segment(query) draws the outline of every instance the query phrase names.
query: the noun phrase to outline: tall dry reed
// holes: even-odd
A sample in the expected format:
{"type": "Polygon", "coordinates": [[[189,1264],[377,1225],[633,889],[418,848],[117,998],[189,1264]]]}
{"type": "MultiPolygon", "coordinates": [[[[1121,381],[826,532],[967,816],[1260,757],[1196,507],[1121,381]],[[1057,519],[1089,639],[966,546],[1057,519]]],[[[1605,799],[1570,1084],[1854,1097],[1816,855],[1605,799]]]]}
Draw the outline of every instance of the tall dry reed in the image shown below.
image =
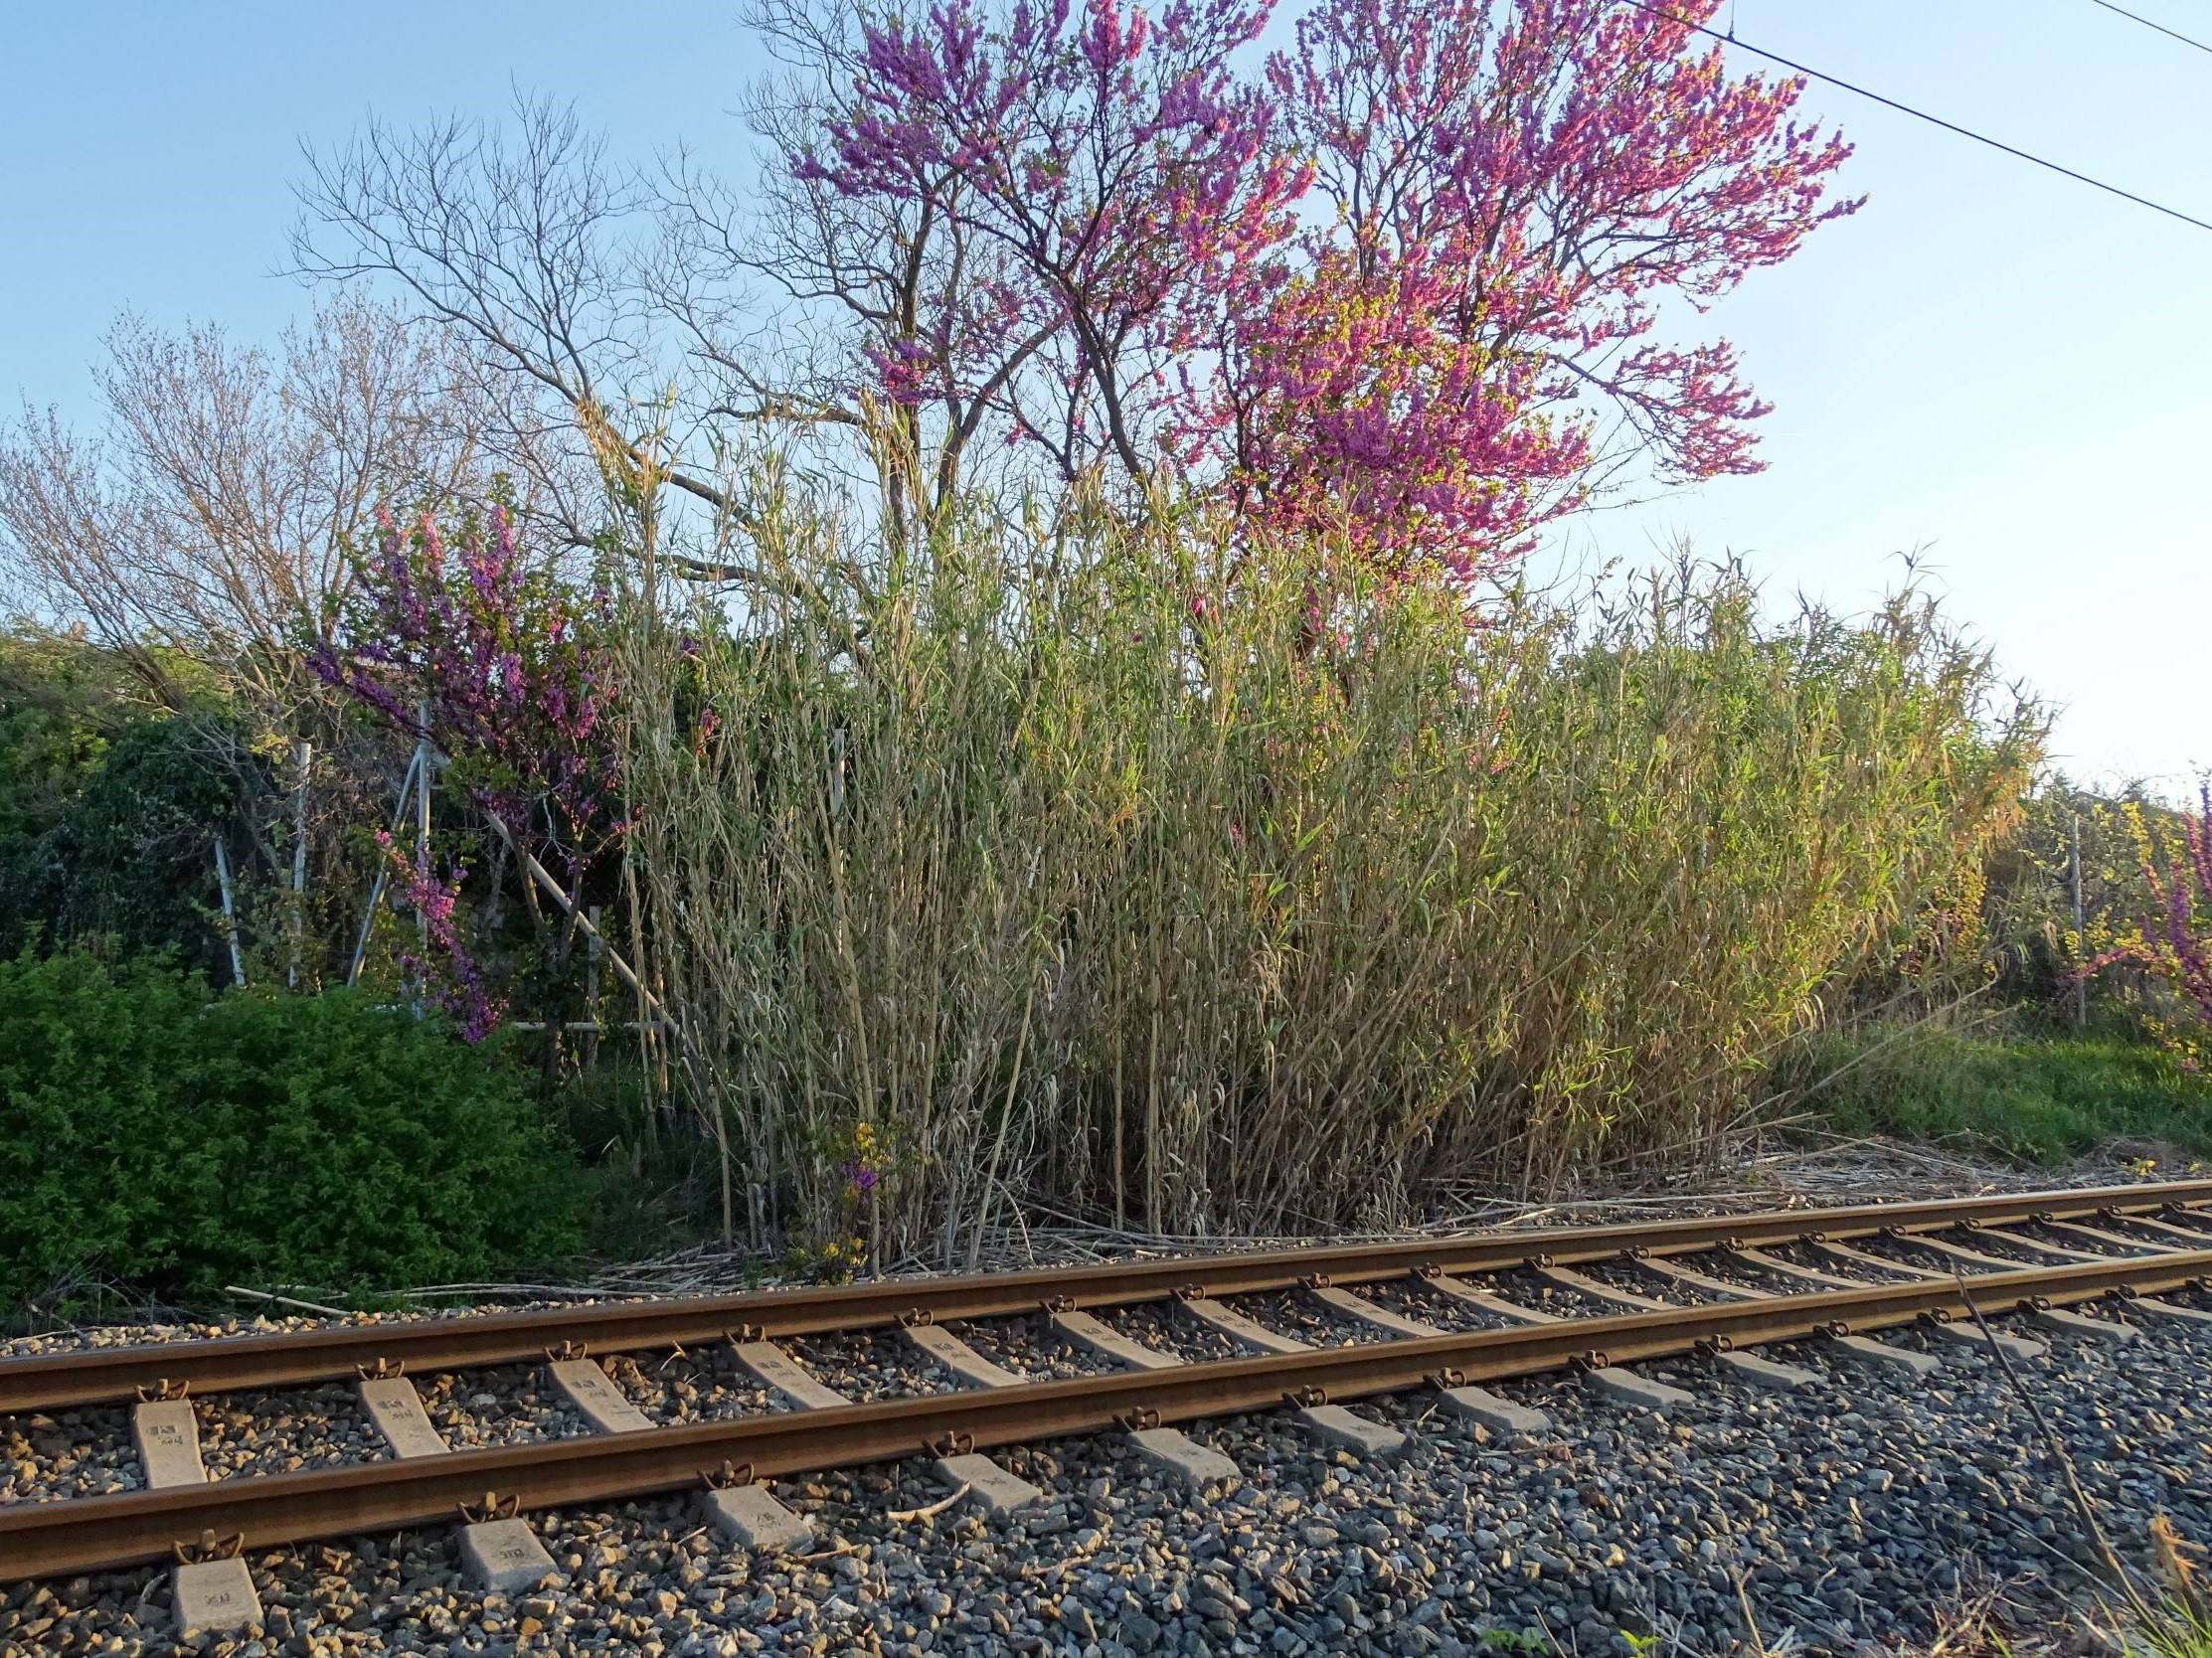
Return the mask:
{"type": "Polygon", "coordinates": [[[1909,595],[1859,624],[1816,611],[1769,626],[1739,575],[1676,571],[1612,606],[1510,598],[1473,625],[1449,592],[1347,579],[1323,555],[1252,564],[1202,515],[1163,516],[1140,531],[1066,502],[1050,520],[963,523],[919,556],[895,557],[792,487],[769,493],[755,540],[777,593],[735,615],[654,593],[625,638],[626,754],[644,945],[656,987],[684,1017],[692,1089],[727,1146],[738,1225],[756,1238],[858,1232],[879,1257],[967,1261],[988,1230],[1039,1206],[1163,1232],[1305,1229],[1393,1221],[1446,1181],[1541,1194],[1598,1168],[1681,1163],[1711,1152],[1773,1047],[1813,1016],[1824,985],[1940,943],[1959,891],[2010,808],[2035,742],[2025,710],[1992,710],[1990,667],[1909,595]]]}

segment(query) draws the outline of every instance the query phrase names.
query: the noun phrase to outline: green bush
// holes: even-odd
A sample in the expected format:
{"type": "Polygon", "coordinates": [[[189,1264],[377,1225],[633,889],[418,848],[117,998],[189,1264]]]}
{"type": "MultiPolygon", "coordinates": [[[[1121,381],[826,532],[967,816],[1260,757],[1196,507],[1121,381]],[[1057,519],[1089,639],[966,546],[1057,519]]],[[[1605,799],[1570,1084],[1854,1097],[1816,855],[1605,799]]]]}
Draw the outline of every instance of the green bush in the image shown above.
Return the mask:
{"type": "Polygon", "coordinates": [[[463,1046],[437,1027],[346,991],[303,997],[212,992],[202,976],[147,960],[113,968],[80,951],[0,961],[0,1295],[10,1304],[98,1275],[187,1295],[242,1280],[315,1284],[349,1294],[499,1271],[569,1253],[581,1245],[587,1197],[574,1152],[531,1108],[520,1074],[492,1053],[463,1046]]]}
{"type": "Polygon", "coordinates": [[[239,724],[212,701],[197,698],[181,713],[143,703],[117,653],[17,623],[0,627],[0,953],[12,954],[28,941],[108,942],[127,951],[173,949],[190,960],[221,960],[214,915],[219,900],[212,856],[212,837],[236,824],[249,797],[264,784],[265,764],[239,724]]]}
{"type": "Polygon", "coordinates": [[[245,790],[245,770],[258,765],[234,729],[220,721],[175,718],[134,724],[118,736],[63,818],[42,842],[55,877],[54,933],[58,940],[112,939],[127,952],[177,948],[203,959],[217,935],[211,920],[220,901],[211,850],[213,834],[237,817],[245,790]]]}

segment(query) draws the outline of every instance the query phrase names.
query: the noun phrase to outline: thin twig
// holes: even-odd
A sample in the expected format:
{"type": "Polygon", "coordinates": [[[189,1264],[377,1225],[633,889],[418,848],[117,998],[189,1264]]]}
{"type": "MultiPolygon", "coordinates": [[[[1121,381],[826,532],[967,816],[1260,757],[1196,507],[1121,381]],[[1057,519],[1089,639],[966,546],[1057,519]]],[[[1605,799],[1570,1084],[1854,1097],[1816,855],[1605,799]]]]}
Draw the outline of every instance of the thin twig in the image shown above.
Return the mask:
{"type": "Polygon", "coordinates": [[[1731,1573],[1736,1593],[1755,1651],[1764,1656],[1768,1651],[1767,1644],[1758,1624],[1750,1602],[1744,1575],[1739,1571],[1731,1573]]]}
{"type": "Polygon", "coordinates": [[[963,1482],[956,1490],[940,1501],[911,1510],[887,1512],[886,1518],[894,1522],[907,1522],[932,1518],[951,1507],[969,1494],[972,1489],[972,1482],[963,1482]]]}
{"type": "Polygon", "coordinates": [[[1039,1564],[1023,1569],[1022,1575],[1025,1579],[1038,1582],[1061,1575],[1094,1557],[1108,1541],[1106,1533],[1103,1527],[1098,1541],[1086,1548],[1068,1555],[1049,1565],[1039,1564]]]}
{"type": "Polygon", "coordinates": [[[245,1298],[281,1305],[324,1316],[342,1318],[352,1316],[345,1310],[281,1295],[231,1285],[224,1285],[225,1293],[245,1298]]]}
{"type": "Polygon", "coordinates": [[[2130,1577],[2103,1530],[2092,1503],[2081,1484],[2068,1451],[2013,1367],[2002,1344],[1991,1329],[1957,1266],[1953,1267],[1958,1291],[2014,1394],[2020,1399],[2060,1467],[2074,1505],[2113,1577],[2140,1611],[2144,1609],[2130,1577]]]}

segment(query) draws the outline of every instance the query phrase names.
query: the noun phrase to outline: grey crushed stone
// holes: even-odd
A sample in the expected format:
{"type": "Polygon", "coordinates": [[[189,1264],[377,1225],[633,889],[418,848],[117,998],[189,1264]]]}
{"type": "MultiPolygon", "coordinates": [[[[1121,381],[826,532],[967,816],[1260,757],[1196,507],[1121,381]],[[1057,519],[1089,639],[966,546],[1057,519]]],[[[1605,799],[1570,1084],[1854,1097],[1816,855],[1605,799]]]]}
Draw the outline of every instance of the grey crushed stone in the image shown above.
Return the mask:
{"type": "MultiPolygon", "coordinates": [[[[951,1326],[956,1334],[986,1358],[1015,1374],[1046,1380],[1114,1374],[1121,1368],[1112,1361],[1091,1353],[1053,1329],[1040,1314],[1028,1318],[967,1321],[951,1326]]],[[[1110,1309],[1097,1316],[1109,1318],[1110,1309]]]]}
{"type": "Polygon", "coordinates": [[[1215,1362],[1244,1356],[1241,1349],[1222,1333],[1184,1313],[1174,1302],[1166,1301],[1111,1310],[1110,1321],[1126,1335],[1160,1351],[1191,1363],[1215,1362]]]}
{"type": "Polygon", "coordinates": [[[673,1424],[771,1413],[788,1409],[779,1396],[757,1382],[730,1359],[725,1348],[693,1352],[610,1357],[601,1365],[626,1395],[656,1424],[673,1424]]]}
{"type": "Polygon", "coordinates": [[[130,1433],[130,1414],[127,1407],[103,1405],[54,1412],[0,1417],[0,1452],[7,1460],[0,1474],[0,1501],[49,1501],[142,1489],[143,1480],[130,1433]]]}
{"type": "Polygon", "coordinates": [[[257,1395],[224,1395],[194,1400],[204,1463],[210,1479],[300,1471],[305,1468],[385,1458],[389,1453],[383,1440],[360,1407],[353,1387],[337,1384],[257,1395]]]}
{"type": "Polygon", "coordinates": [[[1389,1339],[1383,1332],[1321,1303],[1299,1291],[1286,1290],[1230,1297],[1227,1304],[1271,1330],[1316,1347],[1349,1346],[1389,1339]]]}
{"type": "Polygon", "coordinates": [[[591,1431],[587,1422],[551,1382],[543,1365],[510,1365],[456,1374],[446,1373],[416,1378],[416,1386],[431,1422],[453,1449],[476,1448],[577,1436],[591,1431]]]}
{"type": "Polygon", "coordinates": [[[957,1390],[959,1380],[925,1355],[897,1331],[830,1332],[783,1340],[777,1343],[820,1381],[858,1403],[957,1390]]]}
{"type": "MultiPolygon", "coordinates": [[[[2008,1583],[2015,1616],[2058,1616],[2080,1584],[2084,1545],[2042,1444],[1995,1364],[1972,1349],[1943,1348],[1949,1370],[1922,1389],[1872,1385],[1809,1345],[1771,1353],[1822,1375],[1818,1389],[1787,1399],[1721,1381],[1698,1359],[1650,1366],[1650,1374],[1700,1394],[1688,1418],[1668,1421],[1609,1403],[1566,1376],[1496,1384],[1496,1391],[1550,1412],[1556,1431],[1540,1443],[1506,1446],[1437,1410],[1417,1393],[1361,1406],[1417,1438],[1404,1461],[1376,1468],[1322,1452],[1279,1411],[1192,1425],[1193,1436],[1237,1460],[1246,1486],[1209,1507],[1155,1481],[1117,1436],[1074,1439],[998,1453],[1051,1499],[1044,1511],[1009,1525],[954,1512],[920,1521],[889,1518],[942,1495],[924,1459],[776,1483],[778,1498],[816,1521],[818,1559],[749,1558],[704,1529],[689,1498],[537,1517],[565,1581],[511,1601],[458,1588],[448,1531],[253,1556],[268,1626],[249,1638],[201,1646],[245,1658],[287,1654],[619,1652],[669,1658],[762,1653],[1284,1654],[1468,1654],[1490,1628],[1551,1641],[1589,1657],[1629,1652],[1621,1632],[1658,1633],[1690,1651],[1723,1651],[1746,1638],[1738,1582],[1771,1646],[1788,1632],[1809,1651],[1850,1652],[1926,1636],[1942,1602],[1977,1574],[2008,1583]]],[[[2212,1543],[2212,1405],[2203,1392],[2212,1334],[2161,1324],[2129,1355],[2064,1339],[2022,1371],[2124,1548],[2138,1554],[2147,1521],[2162,1511],[2192,1543],[2212,1543]]],[[[0,1609],[0,1652],[168,1653],[167,1573],[141,1571],[13,1588],[0,1609]]],[[[1882,1339],[1919,1347],[1925,1338],[1907,1330],[1882,1339]]]]}

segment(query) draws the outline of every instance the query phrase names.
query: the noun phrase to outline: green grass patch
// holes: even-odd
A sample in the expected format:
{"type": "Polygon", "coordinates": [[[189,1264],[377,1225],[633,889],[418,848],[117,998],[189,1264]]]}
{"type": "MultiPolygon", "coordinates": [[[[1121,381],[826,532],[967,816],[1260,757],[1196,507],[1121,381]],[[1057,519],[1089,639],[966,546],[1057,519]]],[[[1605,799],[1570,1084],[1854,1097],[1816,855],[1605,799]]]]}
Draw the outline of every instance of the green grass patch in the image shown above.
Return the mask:
{"type": "Polygon", "coordinates": [[[2125,1140],[2161,1140],[2195,1155],[2212,1156],[2212,1078],[2182,1070],[2166,1052],[2124,1035],[2094,1031],[2043,1036],[1924,1027],[1877,1026],[1859,1032],[1819,1035],[1802,1043],[1777,1072],[1782,1095],[1823,1129],[1847,1136],[1874,1134],[1975,1147],[2043,1166],[2062,1163],[2125,1140]]]}

